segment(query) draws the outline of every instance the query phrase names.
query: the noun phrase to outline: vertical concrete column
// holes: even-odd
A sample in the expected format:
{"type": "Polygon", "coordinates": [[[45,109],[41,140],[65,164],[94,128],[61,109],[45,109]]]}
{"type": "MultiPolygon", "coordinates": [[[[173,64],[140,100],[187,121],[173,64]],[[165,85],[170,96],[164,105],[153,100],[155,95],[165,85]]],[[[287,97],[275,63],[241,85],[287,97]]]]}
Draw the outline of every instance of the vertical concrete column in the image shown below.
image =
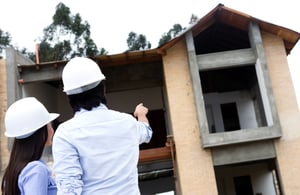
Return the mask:
{"type": "Polygon", "coordinates": [[[257,58],[257,60],[255,66],[259,84],[259,86],[261,94],[267,122],[268,126],[279,126],[278,116],[276,107],[273,93],[272,87],[269,81],[270,80],[269,76],[269,72],[266,60],[264,48],[262,40],[261,32],[258,24],[254,23],[250,23],[249,26],[249,37],[251,45],[251,47],[255,53],[257,58]]]}
{"type": "Polygon", "coordinates": [[[12,145],[13,139],[9,139],[4,136],[4,116],[8,106],[9,106],[18,99],[22,98],[22,91],[20,86],[18,82],[20,76],[17,68],[17,64],[21,61],[23,62],[26,61],[21,59],[26,57],[23,57],[16,51],[12,48],[6,48],[6,58],[4,64],[1,63],[0,72],[0,91],[1,89],[0,96],[0,105],[1,109],[0,111],[2,115],[1,118],[0,134],[1,146],[1,172],[6,168],[9,158],[10,152],[9,150],[12,145]]]}
{"type": "Polygon", "coordinates": [[[275,145],[277,157],[277,161],[284,194],[299,194],[300,188],[298,180],[300,173],[300,160],[299,156],[300,146],[300,113],[298,109],[296,97],[290,73],[284,44],[283,40],[276,36],[266,33],[262,33],[263,42],[264,46],[267,63],[277,108],[282,131],[282,137],[275,141],[275,145]]]}
{"type": "Polygon", "coordinates": [[[20,61],[18,57],[20,55],[12,48],[7,48],[6,51],[6,72],[7,96],[7,106],[9,106],[14,102],[22,97],[22,91],[20,86],[18,83],[19,78],[20,80],[20,76],[18,71],[17,66],[20,62],[18,61],[20,61]]]}
{"type": "Polygon", "coordinates": [[[176,150],[176,155],[177,171],[181,193],[185,195],[196,195],[203,194],[216,195],[218,194],[217,190],[211,153],[210,149],[203,150],[201,142],[201,138],[194,98],[193,89],[189,69],[186,44],[184,40],[182,40],[167,51],[167,53],[163,58],[163,64],[165,81],[167,96],[169,104],[170,121],[171,123],[176,150]]]}

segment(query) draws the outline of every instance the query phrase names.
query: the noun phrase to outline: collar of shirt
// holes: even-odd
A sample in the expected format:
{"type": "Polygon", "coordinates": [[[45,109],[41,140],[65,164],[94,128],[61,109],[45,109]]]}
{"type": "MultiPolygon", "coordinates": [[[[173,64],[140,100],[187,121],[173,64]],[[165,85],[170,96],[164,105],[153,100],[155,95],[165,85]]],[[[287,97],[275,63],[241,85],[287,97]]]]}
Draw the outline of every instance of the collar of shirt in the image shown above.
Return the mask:
{"type": "MultiPolygon", "coordinates": [[[[101,104],[97,107],[92,108],[92,111],[97,110],[102,110],[100,109],[104,110],[107,110],[108,109],[106,105],[102,104],[101,104]]],[[[80,111],[75,112],[75,116],[79,115],[83,113],[87,112],[89,111],[83,108],[81,108],[80,111]]]]}

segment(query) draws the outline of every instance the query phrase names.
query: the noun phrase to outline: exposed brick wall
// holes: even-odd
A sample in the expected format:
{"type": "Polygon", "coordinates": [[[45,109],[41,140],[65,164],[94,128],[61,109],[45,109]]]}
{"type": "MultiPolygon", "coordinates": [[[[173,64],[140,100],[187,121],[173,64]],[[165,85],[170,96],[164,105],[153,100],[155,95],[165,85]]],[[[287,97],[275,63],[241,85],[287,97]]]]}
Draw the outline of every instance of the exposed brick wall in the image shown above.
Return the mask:
{"type": "Polygon", "coordinates": [[[169,105],[170,117],[176,149],[176,158],[180,188],[182,194],[200,195],[204,194],[211,195],[218,195],[211,153],[209,149],[204,150],[201,144],[200,133],[194,99],[191,79],[190,77],[186,46],[184,40],[183,40],[167,51],[168,53],[163,59],[165,80],[169,105]]]}
{"type": "Polygon", "coordinates": [[[0,59],[0,141],[1,155],[0,159],[1,165],[0,164],[1,172],[5,169],[8,162],[9,156],[8,146],[7,139],[4,135],[5,128],[4,125],[4,118],[5,112],[7,108],[7,103],[6,84],[6,74],[5,61],[4,59],[0,59]]]}
{"type": "Polygon", "coordinates": [[[266,33],[262,33],[263,41],[267,60],[267,64],[270,75],[271,81],[279,117],[282,129],[282,137],[274,142],[275,143],[278,165],[280,175],[283,186],[284,194],[299,194],[300,190],[299,182],[300,168],[300,160],[299,156],[300,146],[300,113],[298,109],[296,97],[287,60],[283,41],[276,36],[266,33]]]}

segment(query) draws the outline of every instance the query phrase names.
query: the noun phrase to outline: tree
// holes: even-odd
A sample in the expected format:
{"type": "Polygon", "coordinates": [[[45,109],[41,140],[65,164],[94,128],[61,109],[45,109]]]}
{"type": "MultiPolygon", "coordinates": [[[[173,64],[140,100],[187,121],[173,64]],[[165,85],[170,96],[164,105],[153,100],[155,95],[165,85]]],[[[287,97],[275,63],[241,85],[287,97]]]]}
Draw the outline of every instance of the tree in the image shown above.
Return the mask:
{"type": "Polygon", "coordinates": [[[99,54],[104,55],[108,53],[104,48],[100,48],[100,52],[96,45],[91,37],[90,26],[88,22],[82,20],[80,14],[72,15],[70,10],[64,3],[59,3],[56,7],[56,11],[53,17],[52,16],[53,22],[48,27],[44,28],[44,33],[43,37],[40,42],[39,47],[39,57],[41,62],[60,60],[67,60],[76,56],[94,56],[99,54]]]}
{"type": "Polygon", "coordinates": [[[132,51],[141,50],[150,49],[151,47],[151,43],[147,41],[146,36],[142,34],[138,35],[134,32],[130,32],[128,35],[127,42],[128,47],[128,51],[132,51]]]}
{"type": "Polygon", "coordinates": [[[172,28],[166,33],[164,33],[159,41],[158,46],[160,46],[165,43],[167,42],[178,35],[181,32],[186,28],[181,28],[183,27],[179,24],[174,24],[172,28]]]}
{"type": "Polygon", "coordinates": [[[35,61],[36,57],[35,53],[33,52],[28,51],[28,49],[27,48],[23,48],[23,50],[22,48],[20,52],[25,56],[33,61],[35,61]]]}
{"type": "Polygon", "coordinates": [[[3,51],[7,46],[11,46],[11,37],[10,33],[6,32],[4,32],[4,31],[0,29],[0,59],[2,58],[1,54],[3,51]]]}
{"type": "Polygon", "coordinates": [[[198,18],[198,16],[194,14],[192,14],[190,20],[189,24],[193,24],[197,22],[198,18]]]}

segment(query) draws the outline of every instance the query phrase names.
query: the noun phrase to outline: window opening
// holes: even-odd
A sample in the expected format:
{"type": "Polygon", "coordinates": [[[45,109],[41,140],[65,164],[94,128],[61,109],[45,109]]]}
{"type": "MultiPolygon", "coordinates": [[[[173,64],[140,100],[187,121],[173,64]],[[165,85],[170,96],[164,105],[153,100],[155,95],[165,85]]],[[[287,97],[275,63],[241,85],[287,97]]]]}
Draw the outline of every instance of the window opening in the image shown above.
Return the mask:
{"type": "Polygon", "coordinates": [[[266,160],[261,160],[242,163],[238,163],[222,165],[214,167],[217,185],[219,195],[226,195],[230,194],[241,195],[267,194],[274,195],[281,194],[281,188],[280,183],[276,178],[276,182],[274,182],[274,175],[278,174],[276,167],[275,159],[268,159],[266,160]]]}
{"type": "Polygon", "coordinates": [[[249,40],[248,33],[247,31],[238,29],[226,24],[220,22],[216,22],[210,26],[206,29],[199,33],[194,39],[196,54],[205,54],[217,52],[227,51],[239,49],[250,48],[250,44],[249,40]]]}
{"type": "Polygon", "coordinates": [[[237,67],[217,69],[204,71],[200,71],[200,77],[205,106],[209,132],[212,133],[216,133],[236,130],[245,129],[250,129],[267,126],[267,122],[266,119],[257,77],[254,65],[249,65],[247,66],[237,67]]]}

